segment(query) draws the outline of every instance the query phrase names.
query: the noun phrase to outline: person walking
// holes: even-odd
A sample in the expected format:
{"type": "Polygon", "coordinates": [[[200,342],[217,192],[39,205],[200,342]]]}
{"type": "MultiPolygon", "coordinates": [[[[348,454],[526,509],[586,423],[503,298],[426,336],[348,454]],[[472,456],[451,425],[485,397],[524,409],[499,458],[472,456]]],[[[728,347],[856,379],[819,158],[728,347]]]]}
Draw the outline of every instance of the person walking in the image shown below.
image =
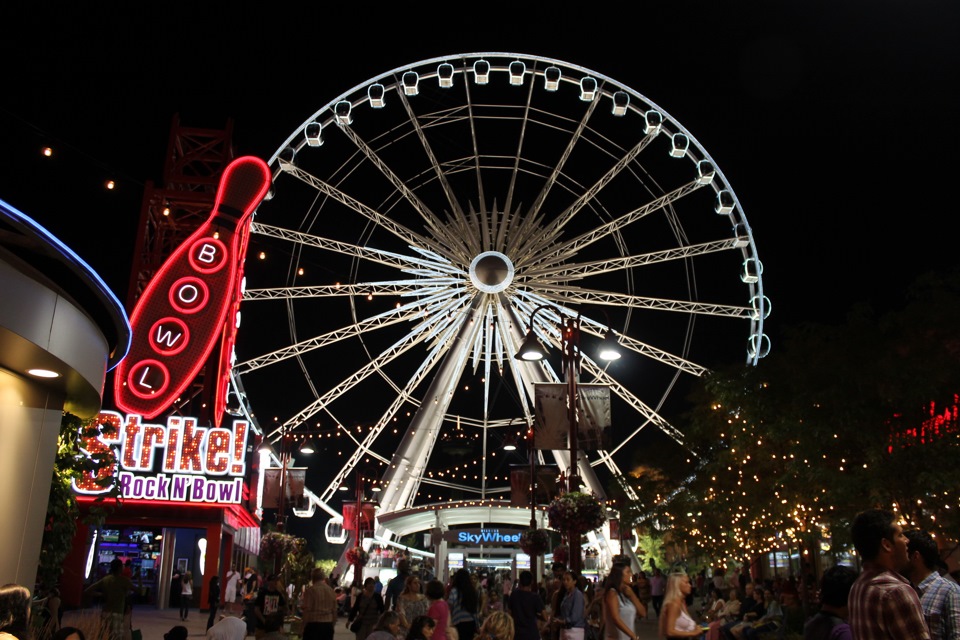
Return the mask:
{"type": "Polygon", "coordinates": [[[116,558],[110,564],[110,571],[108,575],[88,587],[83,593],[88,594],[99,593],[102,597],[101,630],[101,637],[105,636],[112,640],[124,640],[124,622],[127,597],[134,591],[134,585],[130,579],[122,575],[122,562],[116,558]]]}
{"type": "Polygon", "coordinates": [[[636,596],[631,586],[632,571],[629,565],[617,562],[613,564],[606,581],[604,596],[604,621],[605,637],[611,640],[637,640],[635,622],[638,615],[642,617],[646,615],[646,609],[636,596]]]}
{"type": "Polygon", "coordinates": [[[241,573],[232,565],[225,575],[225,583],[223,595],[224,610],[234,613],[238,613],[238,607],[237,603],[241,601],[242,595],[240,584],[241,573]]]}
{"type": "Polygon", "coordinates": [[[366,640],[367,636],[372,632],[385,608],[383,598],[375,592],[375,581],[371,576],[364,580],[362,590],[352,606],[349,618],[350,624],[349,630],[355,633],[356,640],[366,640]]]}
{"type": "Polygon", "coordinates": [[[432,640],[448,640],[447,629],[450,624],[450,612],[449,607],[444,598],[444,585],[438,580],[434,579],[427,583],[425,591],[429,604],[427,614],[432,619],[435,621],[435,629],[432,633],[432,640]]]}
{"type": "MultiPolygon", "coordinates": [[[[400,616],[398,612],[394,611],[384,611],[380,616],[372,632],[367,636],[368,640],[397,640],[397,634],[400,628],[400,616]]],[[[381,594],[374,589],[374,593],[378,596],[381,594]]]]}
{"type": "Polygon", "coordinates": [[[878,509],[870,509],[857,514],[851,528],[851,536],[855,547],[862,560],[863,570],[851,589],[848,605],[852,635],[856,640],[930,640],[930,634],[924,619],[920,600],[910,583],[900,575],[899,571],[905,571],[909,563],[907,538],[892,512],[878,509]]]}
{"type": "Polygon", "coordinates": [[[208,587],[208,600],[209,614],[206,629],[207,631],[215,624],[217,612],[219,608],[221,600],[221,595],[220,580],[219,576],[213,576],[210,580],[208,587]]]}
{"type": "Polygon", "coordinates": [[[185,622],[188,618],[189,610],[192,603],[193,589],[193,577],[191,571],[186,571],[182,577],[180,599],[180,620],[185,622]]]}
{"type": "Polygon", "coordinates": [[[20,640],[31,640],[30,618],[31,606],[31,593],[29,589],[20,585],[11,583],[0,587],[0,638],[20,640]]]}
{"type": "Polygon", "coordinates": [[[558,618],[561,625],[560,640],[584,640],[586,627],[586,615],[584,595],[577,586],[577,578],[571,571],[567,571],[563,574],[562,581],[564,595],[559,604],[558,611],[558,618]]]}
{"type": "Polygon", "coordinates": [[[703,633],[700,627],[689,614],[686,601],[693,589],[687,573],[674,572],[669,577],[665,591],[663,604],[661,609],[662,615],[658,616],[659,637],[668,640],[699,637],[703,633]]]}
{"type": "Polygon", "coordinates": [[[937,567],[942,561],[937,541],[928,533],[920,530],[912,530],[905,533],[908,540],[908,565],[904,574],[916,588],[920,596],[923,613],[933,640],[960,640],[960,586],[955,582],[947,580],[938,573],[937,567]]]}
{"type": "Polygon", "coordinates": [[[453,585],[448,596],[447,601],[450,609],[451,623],[457,630],[459,640],[472,640],[478,628],[478,615],[480,603],[480,598],[468,570],[461,568],[454,574],[453,585]]]}
{"type": "Polygon", "coordinates": [[[544,604],[540,596],[532,591],[533,577],[532,572],[524,570],[520,572],[517,584],[512,591],[509,600],[509,612],[513,617],[515,628],[515,640],[540,640],[538,621],[545,621],[544,604]]]}
{"type": "Polygon", "coordinates": [[[804,640],[852,640],[851,631],[847,623],[848,613],[848,598],[850,590],[857,577],[857,573],[854,569],[841,565],[835,565],[824,572],[820,584],[820,596],[821,606],[820,611],[805,623],[803,634],[804,640]]]}
{"type": "Polygon", "coordinates": [[[303,627],[302,640],[333,640],[337,608],[336,596],[329,584],[325,581],[323,571],[319,568],[314,568],[311,573],[311,584],[305,588],[301,600],[301,607],[303,627]]]}
{"type": "Polygon", "coordinates": [[[267,577],[263,588],[259,590],[255,606],[256,626],[255,634],[257,638],[276,633],[282,629],[287,607],[287,602],[284,589],[280,583],[280,575],[272,574],[267,577]]]}
{"type": "Polygon", "coordinates": [[[659,568],[655,568],[653,574],[649,579],[650,591],[652,603],[656,616],[659,618],[661,614],[661,610],[665,595],[666,579],[659,568]]]}
{"type": "Polygon", "coordinates": [[[415,575],[409,575],[406,579],[405,587],[402,593],[395,599],[395,610],[400,614],[401,624],[398,640],[402,640],[406,637],[407,631],[416,618],[426,615],[429,607],[429,602],[425,595],[420,592],[420,578],[415,575]]]}

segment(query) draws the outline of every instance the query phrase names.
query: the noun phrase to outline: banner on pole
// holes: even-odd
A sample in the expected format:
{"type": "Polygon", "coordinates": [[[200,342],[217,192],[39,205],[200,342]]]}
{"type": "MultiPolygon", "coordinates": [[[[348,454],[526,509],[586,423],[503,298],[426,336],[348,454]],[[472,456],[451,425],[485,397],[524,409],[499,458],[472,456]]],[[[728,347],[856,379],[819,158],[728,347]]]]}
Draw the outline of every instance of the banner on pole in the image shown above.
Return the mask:
{"type": "MultiPolygon", "coordinates": [[[[547,504],[559,494],[559,469],[554,465],[545,466],[541,465],[537,467],[536,499],[535,503],[542,505],[547,504]]],[[[528,465],[511,465],[511,507],[530,507],[530,470],[528,465]]]]}
{"type": "MultiPolygon", "coordinates": [[[[304,493],[306,468],[287,468],[285,480],[285,503],[287,508],[300,509],[306,509],[306,503],[304,493]]],[[[262,470],[264,486],[262,507],[269,509],[278,509],[280,492],[280,468],[268,468],[262,470]]]]}
{"type": "MultiPolygon", "coordinates": [[[[566,383],[537,383],[535,387],[535,448],[548,450],[569,449],[568,438],[570,430],[566,383]]],[[[605,384],[577,384],[577,393],[579,401],[578,450],[585,451],[610,448],[611,404],[610,386],[605,384]]]]}

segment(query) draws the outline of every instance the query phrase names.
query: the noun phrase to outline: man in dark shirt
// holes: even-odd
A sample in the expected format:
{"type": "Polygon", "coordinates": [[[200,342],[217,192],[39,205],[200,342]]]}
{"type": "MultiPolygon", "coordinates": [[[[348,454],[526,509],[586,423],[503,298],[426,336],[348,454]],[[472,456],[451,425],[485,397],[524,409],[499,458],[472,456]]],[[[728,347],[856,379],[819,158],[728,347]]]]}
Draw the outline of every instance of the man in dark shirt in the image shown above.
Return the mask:
{"type": "Polygon", "coordinates": [[[388,610],[392,610],[396,608],[397,597],[402,593],[405,587],[407,577],[410,575],[409,566],[409,561],[405,558],[398,561],[397,566],[398,574],[388,582],[385,595],[385,605],[388,610]]]}
{"type": "Polygon", "coordinates": [[[279,582],[279,576],[271,573],[267,578],[264,588],[259,591],[256,602],[255,609],[257,632],[258,637],[261,632],[267,633],[277,631],[282,628],[286,610],[286,598],[282,587],[279,582]]]}
{"type": "Polygon", "coordinates": [[[531,571],[523,571],[519,573],[518,587],[514,588],[509,598],[509,610],[514,620],[515,632],[514,636],[515,640],[540,640],[540,633],[537,623],[538,619],[545,620],[544,611],[544,604],[540,597],[532,591],[533,577],[531,571]]]}

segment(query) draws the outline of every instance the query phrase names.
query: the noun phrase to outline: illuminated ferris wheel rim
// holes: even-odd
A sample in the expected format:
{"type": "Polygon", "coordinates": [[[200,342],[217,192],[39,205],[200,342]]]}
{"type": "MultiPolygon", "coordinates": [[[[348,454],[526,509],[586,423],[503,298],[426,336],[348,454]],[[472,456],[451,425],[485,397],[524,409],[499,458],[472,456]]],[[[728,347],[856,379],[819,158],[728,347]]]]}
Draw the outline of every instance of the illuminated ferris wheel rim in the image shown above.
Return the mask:
{"type": "MultiPolygon", "coordinates": [[[[769,304],[763,294],[759,262],[751,231],[736,196],[710,156],[687,130],[657,105],[640,94],[608,77],[579,66],[553,59],[509,53],[490,52],[439,57],[399,67],[358,85],[329,102],[301,124],[284,142],[270,159],[276,181],[281,173],[296,172],[294,158],[304,147],[319,146],[321,133],[332,127],[347,129],[351,117],[362,118],[361,105],[373,106],[374,94],[395,103],[400,93],[410,86],[447,77],[468,82],[477,82],[477,63],[487,61],[489,75],[501,76],[517,70],[516,63],[522,64],[521,85],[528,76],[546,82],[553,69],[562,70],[557,82],[577,84],[583,89],[585,78],[597,81],[595,101],[606,100],[616,107],[617,100],[625,110],[642,117],[654,110],[662,116],[661,128],[674,136],[683,135],[688,141],[687,155],[709,165],[713,191],[726,193],[725,205],[735,226],[739,222],[740,249],[746,260],[755,260],[755,280],[743,280],[750,292],[751,347],[748,351],[748,361],[753,363],[764,354],[767,347],[763,333],[763,320],[769,312],[769,304]],[[311,135],[315,135],[317,144],[311,144],[311,135]],[[629,97],[624,106],[623,95],[629,97]],[[372,86],[380,88],[371,93],[372,86]],[[741,212],[736,218],[732,212],[741,212]]],[[[528,319],[534,306],[550,301],[534,292],[518,293],[520,269],[508,251],[482,251],[456,256],[465,268],[451,276],[459,279],[461,287],[468,282],[481,294],[506,294],[526,310],[528,319]],[[487,269],[478,269],[485,259],[487,269]]],[[[424,255],[437,247],[411,247],[421,253],[416,264],[438,270],[431,276],[438,280],[452,275],[443,271],[440,263],[452,256],[424,255]]],[[[550,340],[549,327],[543,324],[536,326],[541,339],[550,340]]],[[[427,166],[419,186],[436,180],[427,166]]],[[[503,424],[502,420],[485,420],[484,424],[503,424]]],[[[548,166],[534,174],[546,177],[548,166]]],[[[447,170],[435,164],[433,168],[442,174],[447,170]]],[[[298,413],[288,424],[305,417],[298,413]]],[[[705,305],[696,310],[707,313],[705,305]]],[[[255,226],[255,233],[266,228],[255,226]]],[[[518,164],[527,160],[517,156],[518,164]]],[[[452,417],[445,413],[442,420],[452,417]]],[[[471,422],[464,416],[465,425],[471,422]]],[[[570,188],[569,184],[557,188],[570,188]]],[[[532,170],[525,166],[522,171],[532,170]]]]}
{"type": "Polygon", "coordinates": [[[617,92],[624,92],[649,108],[642,113],[634,99],[630,99],[624,108],[639,114],[652,110],[662,116],[662,126],[672,128],[674,134],[682,134],[716,175],[713,183],[715,192],[723,191],[730,201],[724,207],[731,212],[739,212],[740,233],[747,240],[741,250],[744,256],[744,272],[750,270],[755,279],[747,283],[751,293],[750,302],[755,309],[747,350],[747,363],[754,364],[770,350],[769,340],[764,332],[764,321],[770,312],[770,303],[764,294],[762,280],[762,267],[751,228],[737,196],[723,172],[709,153],[683,125],[655,102],[626,85],[606,75],[585,67],[553,58],[508,52],[478,52],[436,57],[397,67],[357,85],[330,101],[307,118],[277,149],[270,157],[269,164],[274,167],[274,178],[282,171],[280,160],[284,154],[291,151],[295,153],[309,144],[304,134],[311,125],[320,123],[322,130],[338,122],[337,105],[349,104],[351,110],[365,102],[371,103],[370,87],[380,86],[385,97],[389,91],[403,91],[403,74],[413,71],[418,74],[417,81],[437,79],[441,74],[441,68],[446,66],[453,77],[473,74],[476,82],[477,62],[490,62],[488,73],[511,73],[511,65],[515,62],[524,63],[523,76],[528,74],[545,79],[548,69],[564,69],[578,73],[581,77],[573,77],[561,73],[557,82],[582,84],[584,77],[603,82],[602,86],[598,86],[596,100],[601,97],[612,100],[617,92]],[[527,62],[534,63],[533,68],[527,68],[527,62]],[[489,60],[498,60],[500,64],[492,64],[489,60]]]}

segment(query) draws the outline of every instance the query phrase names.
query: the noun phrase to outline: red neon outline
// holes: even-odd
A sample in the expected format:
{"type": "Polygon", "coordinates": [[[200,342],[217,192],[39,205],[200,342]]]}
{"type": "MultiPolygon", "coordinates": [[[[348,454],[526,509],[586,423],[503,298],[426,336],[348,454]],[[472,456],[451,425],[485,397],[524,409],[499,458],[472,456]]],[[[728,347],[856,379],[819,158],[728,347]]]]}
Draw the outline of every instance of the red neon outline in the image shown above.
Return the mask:
{"type": "Polygon", "coordinates": [[[138,362],[131,366],[127,375],[127,387],[132,394],[142,399],[150,399],[163,393],[169,387],[171,378],[169,370],[164,364],[157,360],[153,359],[146,359],[138,362]],[[134,374],[143,367],[147,365],[156,367],[163,371],[164,377],[163,385],[159,389],[147,394],[140,392],[133,381],[134,374]]]}
{"type": "Polygon", "coordinates": [[[148,341],[153,350],[162,356],[172,356],[178,354],[187,347],[190,340],[190,333],[188,325],[178,318],[169,316],[157,320],[152,326],[149,334],[148,341]],[[159,347],[153,337],[156,333],[158,326],[164,323],[172,323],[178,325],[183,332],[183,339],[180,345],[173,349],[163,349],[159,347]]]}
{"type": "Polygon", "coordinates": [[[118,408],[129,414],[138,414],[150,420],[168,408],[197,375],[209,357],[218,338],[222,338],[223,325],[232,302],[237,279],[237,270],[242,264],[241,248],[247,249],[241,237],[248,232],[250,218],[269,190],[272,178],[269,167],[263,160],[250,156],[235,159],[223,172],[210,218],[169,257],[144,290],[130,318],[134,341],[128,357],[120,363],[114,381],[114,400],[118,408]],[[174,269],[182,269],[189,260],[189,255],[185,255],[198,239],[211,237],[215,225],[230,243],[225,254],[225,263],[231,266],[226,274],[216,274],[218,288],[212,295],[208,292],[207,306],[193,328],[191,346],[187,353],[170,356],[171,364],[177,363],[178,379],[172,379],[165,395],[155,394],[149,398],[138,397],[125,383],[129,370],[137,365],[137,361],[155,353],[148,343],[144,345],[141,337],[144,325],[155,322],[156,311],[157,299],[162,296],[175,311],[178,306],[170,303],[168,292],[171,273],[174,269]],[[221,203],[243,208],[243,212],[233,228],[224,225],[222,218],[217,220],[221,203]],[[175,361],[188,355],[194,360],[185,366],[175,361]],[[224,202],[225,197],[235,197],[243,202],[224,202]],[[239,170],[240,180],[231,185],[233,177],[239,170]],[[242,186],[254,187],[252,192],[243,192],[242,186]],[[237,187],[239,192],[229,190],[237,187]],[[212,299],[215,306],[208,305],[212,299]]]}
{"type": "Polygon", "coordinates": [[[200,312],[206,307],[209,302],[211,297],[209,288],[205,282],[195,276],[185,276],[175,281],[168,290],[168,298],[170,305],[177,311],[185,315],[191,315],[200,312]],[[176,300],[176,293],[188,283],[196,284],[201,298],[196,307],[185,307],[176,300]]]}
{"type": "Polygon", "coordinates": [[[223,268],[227,261],[227,247],[217,238],[210,236],[203,238],[199,238],[192,243],[188,253],[190,266],[196,271],[200,273],[207,274],[215,273],[223,268]],[[218,245],[218,252],[219,259],[215,265],[202,265],[196,261],[194,249],[201,244],[214,244],[218,245]]]}
{"type": "MultiPolygon", "coordinates": [[[[128,498],[121,498],[122,505],[147,505],[164,506],[187,507],[198,509],[227,509],[234,506],[242,506],[242,503],[217,503],[186,501],[156,500],[151,500],[128,498]]],[[[78,502],[94,502],[98,499],[86,494],[78,494],[76,498],[78,502]]]]}

